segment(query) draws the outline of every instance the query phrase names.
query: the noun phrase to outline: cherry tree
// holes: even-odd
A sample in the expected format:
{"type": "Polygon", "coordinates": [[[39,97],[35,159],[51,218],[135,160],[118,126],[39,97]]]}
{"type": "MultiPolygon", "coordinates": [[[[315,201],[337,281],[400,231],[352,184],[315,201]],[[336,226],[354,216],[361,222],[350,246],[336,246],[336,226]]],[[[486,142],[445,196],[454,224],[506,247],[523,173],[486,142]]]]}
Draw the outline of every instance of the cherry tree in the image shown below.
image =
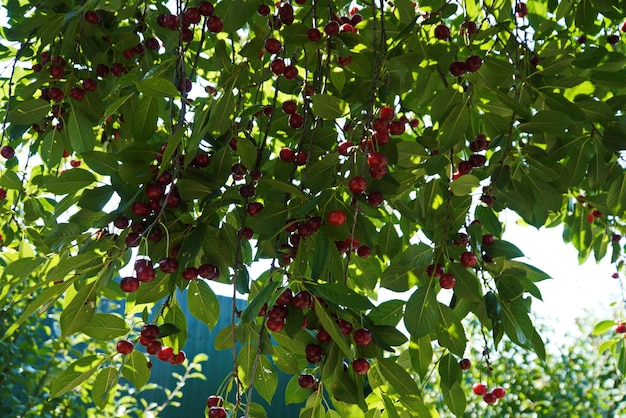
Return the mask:
{"type": "MultiPolygon", "coordinates": [[[[611,257],[618,279],[622,264],[626,178],[623,151],[626,147],[626,55],[621,33],[624,4],[599,0],[475,1],[396,1],[301,0],[266,3],[261,0],[168,2],[104,1],[74,2],[44,0],[38,3],[8,1],[1,56],[8,64],[3,86],[0,209],[2,234],[0,307],[24,303],[23,315],[4,333],[7,338],[28,318],[60,305],[60,339],[83,333],[101,344],[81,345],[82,355],[51,383],[52,396],[59,397],[81,384],[90,387],[96,405],[105,405],[121,376],[139,388],[148,381],[153,360],[183,364],[188,325],[179,300],[186,298],[190,314],[207,324],[218,348],[232,351],[232,373],[223,377],[223,391],[207,397],[208,417],[266,416],[256,399],[276,400],[277,370],[293,375],[287,389],[291,402],[302,402],[301,417],[431,416],[436,412],[423,393],[433,373],[439,375],[439,389],[451,413],[462,416],[468,402],[506,402],[506,376],[493,374],[491,354],[505,339],[544,358],[544,342],[531,320],[532,300],[542,297],[537,284],[549,275],[524,262],[516,244],[502,239],[504,210],[516,212],[529,226],[564,227],[563,239],[578,250],[580,259],[611,257]],[[247,297],[246,309],[229,311],[230,326],[216,329],[221,308],[210,282],[230,284],[233,298],[247,297]],[[478,320],[482,356],[469,358],[467,319],[478,320]],[[124,316],[101,310],[106,301],[124,302],[124,316]],[[467,384],[464,373],[475,366],[484,369],[483,379],[467,384]],[[379,301],[380,289],[409,295],[379,301]]],[[[623,375],[626,371],[625,325],[608,314],[600,330],[610,331],[603,348],[612,352],[623,375]]]]}

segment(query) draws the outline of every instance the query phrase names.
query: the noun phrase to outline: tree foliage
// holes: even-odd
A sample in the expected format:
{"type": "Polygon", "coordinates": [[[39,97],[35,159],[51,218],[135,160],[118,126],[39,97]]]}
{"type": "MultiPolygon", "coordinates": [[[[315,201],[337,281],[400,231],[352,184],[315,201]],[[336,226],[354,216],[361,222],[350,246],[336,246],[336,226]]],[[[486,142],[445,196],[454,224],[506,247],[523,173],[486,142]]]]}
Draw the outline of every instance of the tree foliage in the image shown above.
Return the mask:
{"type": "MultiPolygon", "coordinates": [[[[265,416],[256,399],[278,402],[276,368],[293,375],[285,402],[303,402],[301,417],[431,416],[436,410],[425,401],[424,384],[434,371],[441,376],[440,390],[450,411],[461,416],[469,400],[458,362],[469,349],[463,319],[478,318],[486,345],[496,349],[504,339],[545,358],[544,342],[531,321],[532,300],[541,297],[537,284],[549,275],[519,260],[523,255],[514,243],[503,240],[503,211],[512,210],[531,226],[564,226],[563,239],[577,248],[580,259],[610,257],[621,270],[623,217],[626,200],[625,146],[626,58],[620,31],[624,2],[585,1],[394,1],[300,0],[267,4],[254,0],[184,3],[44,0],[36,4],[8,0],[2,59],[13,61],[4,82],[1,190],[2,239],[0,303],[3,309],[28,300],[22,315],[9,327],[4,338],[9,338],[32,316],[59,302],[64,310],[59,319],[62,338],[82,333],[96,340],[124,340],[118,355],[90,349],[51,384],[52,396],[61,396],[83,382],[97,382],[103,399],[121,376],[140,388],[150,376],[142,344],[165,360],[180,363],[187,336],[185,313],[177,301],[186,297],[190,311],[215,335],[215,347],[233,352],[233,372],[224,378],[222,395],[232,416],[265,416]],[[221,308],[208,280],[226,283],[249,300],[246,310],[232,310],[230,327],[214,330],[221,308]],[[125,318],[101,311],[105,300],[125,301],[125,318]],[[411,295],[378,302],[380,288],[411,295]],[[141,327],[157,324],[160,334],[148,338],[141,327]],[[259,275],[251,266],[260,259],[268,269],[259,275]]],[[[626,356],[623,338],[609,345],[623,374],[626,356]]]]}

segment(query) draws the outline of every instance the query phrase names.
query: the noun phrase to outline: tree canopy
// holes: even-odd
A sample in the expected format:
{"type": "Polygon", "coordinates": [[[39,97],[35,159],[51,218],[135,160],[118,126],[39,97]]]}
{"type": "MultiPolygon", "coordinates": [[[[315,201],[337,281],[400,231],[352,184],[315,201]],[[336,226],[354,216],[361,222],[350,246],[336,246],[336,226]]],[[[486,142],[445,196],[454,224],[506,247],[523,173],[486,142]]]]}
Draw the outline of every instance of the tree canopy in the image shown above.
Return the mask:
{"type": "MultiPolygon", "coordinates": [[[[503,378],[493,372],[490,354],[506,340],[545,359],[545,346],[532,321],[532,301],[542,297],[537,284],[550,276],[524,261],[516,244],[502,239],[504,210],[514,211],[530,226],[564,227],[563,240],[578,249],[580,261],[610,257],[618,272],[623,269],[626,125],[626,51],[622,34],[626,2],[601,0],[369,1],[334,0],[174,2],[43,0],[37,3],[7,0],[0,58],[9,63],[3,77],[0,190],[1,242],[0,313],[19,306],[20,316],[5,332],[6,340],[30,317],[60,306],[60,339],[82,334],[102,343],[76,345],[83,354],[51,383],[52,397],[59,397],[81,384],[91,386],[94,404],[103,407],[121,377],[140,388],[148,381],[151,361],[185,362],[186,313],[204,321],[218,349],[232,350],[232,373],[221,377],[223,391],[207,401],[207,417],[266,416],[257,399],[277,402],[277,369],[294,376],[287,387],[289,401],[302,403],[301,417],[430,417],[437,413],[424,392],[433,373],[439,374],[439,390],[450,412],[460,417],[469,402],[501,403],[503,378]],[[229,327],[216,329],[221,310],[210,281],[231,284],[233,301],[240,294],[249,302],[242,311],[233,302],[229,327]],[[482,355],[469,359],[467,322],[478,320],[482,355]],[[466,368],[483,366],[485,388],[472,388],[463,377],[466,368]],[[382,288],[411,295],[379,301],[382,288]],[[103,308],[112,301],[123,307],[117,314],[103,308]]],[[[615,329],[602,348],[613,354],[621,374],[626,373],[625,325],[621,323],[619,317],[599,324],[598,333],[615,329]]]]}

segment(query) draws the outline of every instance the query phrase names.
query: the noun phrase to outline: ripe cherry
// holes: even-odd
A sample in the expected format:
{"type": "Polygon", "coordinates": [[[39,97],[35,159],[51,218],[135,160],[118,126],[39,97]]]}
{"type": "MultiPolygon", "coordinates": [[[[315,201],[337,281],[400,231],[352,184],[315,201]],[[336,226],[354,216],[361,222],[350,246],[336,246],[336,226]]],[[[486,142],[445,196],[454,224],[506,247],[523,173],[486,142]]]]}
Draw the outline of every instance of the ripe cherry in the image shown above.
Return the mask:
{"type": "Polygon", "coordinates": [[[495,238],[493,234],[485,234],[483,235],[482,236],[482,244],[483,246],[487,246],[491,245],[495,242],[495,238]]]}
{"type": "Polygon", "coordinates": [[[214,33],[218,33],[222,31],[224,26],[222,21],[220,17],[213,15],[207,18],[207,26],[210,32],[214,33]]]}
{"type": "Polygon", "coordinates": [[[119,77],[121,77],[125,72],[125,68],[123,64],[119,63],[115,63],[111,65],[111,72],[114,76],[119,77]]]}
{"type": "Polygon", "coordinates": [[[95,91],[97,87],[97,83],[94,79],[90,78],[87,78],[82,81],[82,85],[83,89],[87,92],[91,92],[95,91]]]}
{"type": "Polygon", "coordinates": [[[315,42],[319,42],[321,39],[322,35],[319,29],[315,28],[309,28],[307,32],[307,36],[310,41],[315,42]]]}
{"type": "Polygon", "coordinates": [[[317,331],[317,333],[316,337],[319,342],[323,343],[327,343],[331,341],[331,337],[329,333],[324,329],[322,328],[317,331]]]}
{"type": "Polygon", "coordinates": [[[15,152],[12,146],[8,145],[7,145],[0,147],[0,154],[3,158],[7,159],[11,159],[15,156],[15,152]]]}
{"type": "Polygon", "coordinates": [[[339,56],[337,59],[339,65],[342,66],[348,66],[352,61],[352,57],[351,55],[349,56],[339,56]]]}
{"type": "Polygon", "coordinates": [[[347,218],[346,213],[342,210],[333,210],[328,213],[327,217],[328,223],[334,226],[338,226],[342,225],[346,222],[347,218]]]}
{"type": "Polygon", "coordinates": [[[315,377],[313,375],[309,374],[303,374],[299,376],[298,381],[299,386],[305,389],[307,389],[311,388],[315,385],[316,381],[315,377]]]}
{"type": "Polygon", "coordinates": [[[354,176],[349,182],[349,189],[351,193],[356,194],[360,194],[362,193],[366,190],[367,186],[367,182],[365,178],[361,176],[354,176]]]}
{"type": "Polygon", "coordinates": [[[482,58],[476,55],[471,55],[473,56],[468,57],[465,62],[467,71],[469,72],[473,72],[478,71],[482,64],[482,58]]]}
{"type": "Polygon", "coordinates": [[[459,367],[463,370],[465,371],[470,369],[471,367],[471,362],[469,359],[465,358],[464,358],[459,361],[459,367]]]}
{"type": "Polygon", "coordinates": [[[84,17],[85,21],[89,23],[94,25],[99,23],[100,19],[98,15],[95,11],[90,10],[85,13],[84,17]]]}
{"type": "Polygon", "coordinates": [[[162,343],[158,341],[154,340],[147,343],[146,348],[146,352],[149,354],[154,355],[158,355],[162,349],[162,343]]]}
{"type": "Polygon", "coordinates": [[[370,368],[370,365],[367,359],[361,357],[356,359],[352,362],[352,367],[354,370],[356,374],[363,375],[367,374],[370,368]]]}
{"type": "Polygon", "coordinates": [[[353,336],[354,340],[354,341],[357,345],[366,346],[372,341],[372,334],[368,329],[362,328],[357,330],[356,330],[353,336]]]}
{"type": "Polygon", "coordinates": [[[216,395],[212,395],[207,398],[207,407],[212,408],[210,407],[218,406],[222,406],[224,401],[222,397],[216,395]]]}
{"type": "Polygon", "coordinates": [[[369,167],[385,167],[387,164],[387,158],[385,154],[378,152],[373,152],[368,155],[367,159],[367,163],[369,167]]]}
{"type": "Polygon", "coordinates": [[[303,116],[297,113],[294,113],[289,116],[288,122],[291,128],[298,129],[301,128],[304,124],[304,120],[303,116]]]}
{"type": "MultiPolygon", "coordinates": [[[[275,301],[276,305],[284,306],[289,304],[292,302],[293,298],[293,293],[291,289],[289,288],[285,288],[280,295],[275,301]]],[[[283,319],[286,316],[282,316],[283,319]]]]}
{"type": "Polygon", "coordinates": [[[440,40],[446,40],[450,37],[451,33],[450,29],[445,25],[444,24],[440,24],[435,27],[434,33],[436,38],[440,40]]]}
{"type": "Polygon", "coordinates": [[[199,276],[208,280],[213,280],[219,277],[220,275],[220,269],[216,266],[212,264],[203,264],[198,268],[198,272],[199,276]]]}
{"type": "Polygon", "coordinates": [[[298,71],[296,66],[292,64],[290,65],[285,67],[285,69],[283,73],[283,75],[286,79],[291,80],[295,79],[298,75],[298,71]]]}
{"type": "Polygon", "coordinates": [[[367,196],[367,200],[370,205],[376,207],[377,207],[381,206],[384,200],[384,197],[381,191],[373,191],[367,196]]]}
{"type": "Polygon", "coordinates": [[[258,6],[257,13],[262,16],[267,16],[269,15],[271,11],[269,5],[263,3],[258,6]]]}
{"type": "Polygon", "coordinates": [[[488,388],[485,384],[479,383],[478,383],[474,385],[472,389],[474,394],[478,395],[479,396],[483,396],[487,394],[488,392],[488,388]]]}
{"type": "Polygon", "coordinates": [[[250,216],[257,216],[265,206],[262,203],[258,202],[252,202],[248,204],[246,208],[247,212],[250,216]]]}
{"type": "MultiPolygon", "coordinates": [[[[145,192],[147,197],[152,200],[159,200],[164,195],[165,191],[165,189],[163,185],[159,184],[151,184],[146,187],[145,192]]],[[[144,216],[146,215],[141,215],[144,216]]]]}
{"type": "Polygon", "coordinates": [[[455,61],[450,64],[449,69],[450,73],[454,76],[460,76],[466,73],[467,71],[467,66],[465,62],[461,61],[455,61]]]}
{"type": "Polygon", "coordinates": [[[477,168],[483,167],[486,163],[486,158],[484,155],[476,154],[472,154],[468,160],[472,167],[477,168]]]}
{"type": "Polygon", "coordinates": [[[198,274],[198,269],[194,267],[188,267],[183,270],[182,277],[186,280],[193,280],[197,279],[199,272],[198,274]]]}
{"type": "Polygon", "coordinates": [[[460,257],[460,261],[463,266],[466,267],[470,268],[475,266],[478,262],[478,260],[475,254],[471,252],[467,251],[467,252],[462,253],[460,257]]]}
{"type": "Polygon", "coordinates": [[[214,11],[214,7],[212,3],[205,1],[201,1],[198,5],[198,9],[201,15],[207,17],[212,15],[214,11]]]}
{"type": "Polygon", "coordinates": [[[118,353],[125,354],[130,354],[133,350],[133,345],[130,341],[124,340],[122,340],[117,342],[116,347],[118,353]]]}
{"type": "Polygon", "coordinates": [[[120,289],[125,292],[130,293],[137,291],[139,287],[140,283],[138,279],[134,277],[124,277],[120,282],[120,289]]]}
{"type": "Polygon", "coordinates": [[[314,302],[311,294],[307,290],[303,290],[294,295],[292,299],[292,303],[295,308],[303,310],[308,309],[312,307],[314,302]]]}
{"type": "Polygon", "coordinates": [[[160,333],[160,327],[154,324],[147,324],[143,326],[142,327],[140,331],[140,335],[144,337],[152,340],[158,338],[158,337],[160,333]]]}
{"type": "Polygon", "coordinates": [[[279,58],[276,58],[270,62],[270,69],[274,74],[279,75],[283,74],[285,70],[286,66],[286,65],[283,59],[279,58]]]}
{"type": "Polygon", "coordinates": [[[169,347],[163,347],[161,351],[157,354],[158,359],[165,362],[169,362],[174,356],[174,353],[173,348],[169,347]]]}
{"type": "Polygon", "coordinates": [[[625,323],[621,323],[616,326],[615,331],[617,333],[626,333],[626,325],[625,323]]]}
{"type": "Polygon", "coordinates": [[[393,120],[395,116],[395,112],[393,108],[389,106],[384,106],[380,111],[380,117],[385,120],[389,121],[393,120]]]}
{"type": "Polygon", "coordinates": [[[79,101],[83,100],[85,96],[85,92],[86,91],[81,88],[77,87],[72,87],[69,92],[69,96],[73,99],[79,101]]]}
{"type": "Polygon", "coordinates": [[[366,258],[370,256],[371,254],[371,249],[370,247],[365,245],[362,245],[357,248],[357,255],[362,258],[366,258]]]}
{"type": "Polygon", "coordinates": [[[227,417],[227,413],[225,409],[223,407],[213,406],[214,407],[210,407],[208,414],[208,418],[225,418],[227,417]]]}
{"type": "Polygon", "coordinates": [[[308,344],[306,347],[305,351],[306,357],[308,362],[312,364],[316,364],[320,362],[322,358],[323,352],[323,348],[316,344],[308,344]]]}
{"type": "Polygon", "coordinates": [[[472,164],[468,161],[460,161],[458,165],[458,170],[459,174],[463,175],[466,174],[470,174],[473,168],[472,164]]]}
{"type": "Polygon", "coordinates": [[[283,112],[290,115],[296,113],[297,109],[297,105],[295,101],[291,100],[286,100],[288,101],[283,102],[281,108],[283,112]]]}
{"type": "Polygon", "coordinates": [[[184,351],[181,350],[170,359],[169,362],[174,365],[178,365],[182,364],[185,360],[186,359],[186,355],[184,351]]]}
{"type": "Polygon", "coordinates": [[[444,273],[439,279],[440,286],[444,289],[450,289],[454,288],[456,280],[454,276],[452,274],[448,273],[444,273]]]}
{"type": "Polygon", "coordinates": [[[52,65],[49,70],[51,76],[55,79],[59,79],[63,78],[64,74],[64,71],[62,67],[58,65],[52,65]]]}
{"type": "Polygon", "coordinates": [[[483,400],[488,404],[492,404],[496,403],[498,398],[492,392],[488,392],[483,396],[483,400]]]}
{"type": "Polygon", "coordinates": [[[136,216],[143,217],[147,216],[150,212],[150,208],[148,204],[144,202],[134,202],[132,206],[132,211],[136,216]]]}
{"type": "Polygon", "coordinates": [[[159,262],[159,267],[162,272],[167,274],[170,273],[174,273],[178,268],[178,263],[176,259],[171,257],[166,257],[168,258],[165,258],[159,262]]]}
{"type": "Polygon", "coordinates": [[[335,36],[339,33],[340,29],[340,27],[339,23],[335,21],[331,21],[324,26],[324,31],[329,37],[335,36]]]}
{"type": "Polygon", "coordinates": [[[291,148],[285,147],[279,152],[279,157],[282,161],[287,162],[294,162],[296,159],[296,153],[291,148]]]}
{"type": "Polygon", "coordinates": [[[264,41],[264,46],[266,51],[271,54],[275,54],[279,53],[282,48],[282,45],[280,41],[274,38],[269,38],[264,41]]]}
{"type": "Polygon", "coordinates": [[[272,318],[268,318],[266,322],[266,325],[269,330],[273,332],[279,332],[283,330],[285,326],[285,322],[284,319],[272,318]]]}
{"type": "Polygon", "coordinates": [[[493,389],[492,392],[498,400],[499,399],[504,398],[506,395],[506,391],[504,388],[500,387],[497,387],[493,389]]]}

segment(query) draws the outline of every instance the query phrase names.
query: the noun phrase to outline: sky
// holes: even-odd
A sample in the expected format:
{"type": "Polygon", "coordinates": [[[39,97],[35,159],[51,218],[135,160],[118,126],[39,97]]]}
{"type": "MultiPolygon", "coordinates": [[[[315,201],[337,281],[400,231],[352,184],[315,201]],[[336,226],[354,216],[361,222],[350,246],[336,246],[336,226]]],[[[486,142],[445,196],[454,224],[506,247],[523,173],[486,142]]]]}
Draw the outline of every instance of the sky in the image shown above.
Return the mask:
{"type": "MultiPolygon", "coordinates": [[[[543,302],[535,300],[532,305],[538,319],[550,327],[554,328],[556,338],[568,333],[574,336],[582,334],[575,322],[578,318],[591,317],[592,323],[586,325],[590,327],[601,320],[614,318],[615,310],[610,304],[621,301],[621,290],[619,280],[612,278],[615,268],[610,262],[610,255],[597,265],[593,257],[580,266],[578,262],[577,251],[572,245],[564,243],[561,236],[563,229],[559,227],[549,229],[543,228],[539,230],[530,226],[521,226],[512,221],[508,221],[503,238],[516,244],[526,256],[526,259],[520,259],[550,274],[553,279],[537,283],[543,297],[543,302]]],[[[587,334],[592,330],[587,328],[583,334],[587,334]]]]}

